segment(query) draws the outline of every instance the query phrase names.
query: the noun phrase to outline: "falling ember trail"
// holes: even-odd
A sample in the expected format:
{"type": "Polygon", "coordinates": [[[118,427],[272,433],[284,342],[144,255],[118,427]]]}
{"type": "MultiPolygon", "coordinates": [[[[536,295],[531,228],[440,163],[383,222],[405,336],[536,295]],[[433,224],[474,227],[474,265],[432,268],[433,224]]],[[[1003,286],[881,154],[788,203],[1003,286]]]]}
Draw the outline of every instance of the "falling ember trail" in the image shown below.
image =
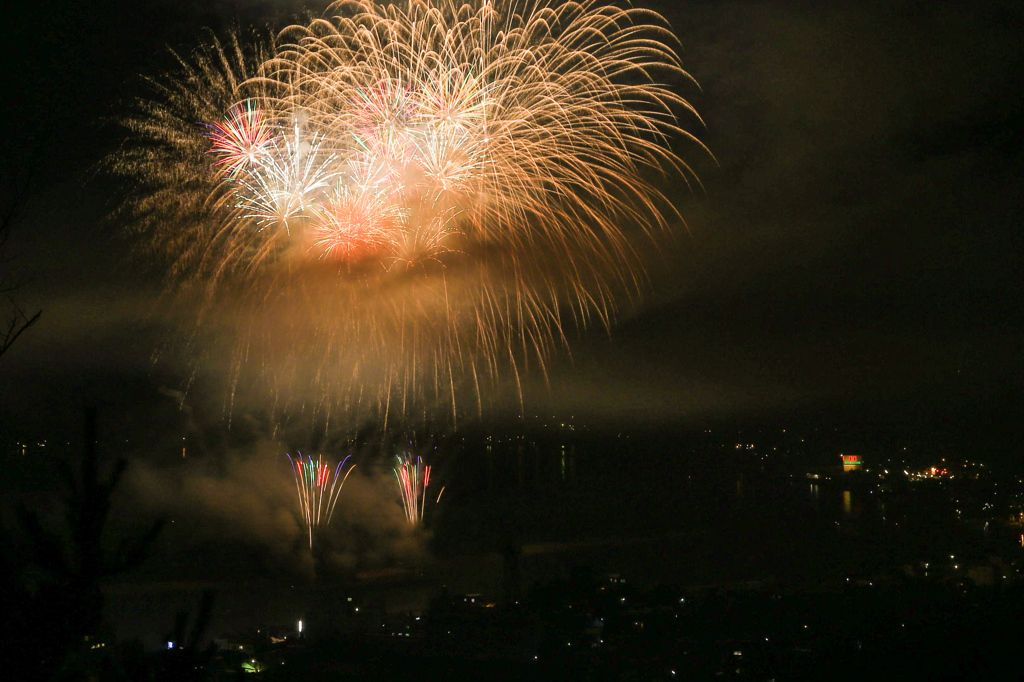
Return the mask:
{"type": "Polygon", "coordinates": [[[346,456],[332,471],[330,467],[321,456],[307,457],[300,453],[293,459],[290,454],[286,455],[291,463],[293,475],[295,479],[300,512],[307,530],[310,549],[312,550],[315,529],[329,524],[336,504],[346,480],[356,465],[354,464],[341,474],[350,456],[346,456]]]}

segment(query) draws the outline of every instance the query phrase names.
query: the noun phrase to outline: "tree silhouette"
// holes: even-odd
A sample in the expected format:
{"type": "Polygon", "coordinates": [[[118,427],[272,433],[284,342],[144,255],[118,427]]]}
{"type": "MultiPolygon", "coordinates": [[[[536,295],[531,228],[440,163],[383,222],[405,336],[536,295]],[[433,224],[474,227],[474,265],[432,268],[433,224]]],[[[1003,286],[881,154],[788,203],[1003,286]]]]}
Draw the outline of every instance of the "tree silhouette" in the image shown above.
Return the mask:
{"type": "Polygon", "coordinates": [[[16,224],[20,222],[26,210],[31,182],[31,164],[24,163],[5,153],[0,170],[0,299],[6,299],[2,303],[3,315],[0,319],[0,358],[4,355],[24,332],[37,323],[41,316],[41,310],[31,314],[18,304],[12,294],[25,283],[25,278],[16,274],[11,265],[15,257],[8,252],[11,233],[16,224]]]}
{"type": "Polygon", "coordinates": [[[24,672],[22,679],[53,679],[61,669],[74,665],[74,655],[98,634],[101,622],[103,600],[100,587],[101,580],[127,571],[141,563],[165,524],[159,519],[142,534],[121,539],[111,552],[106,549],[104,542],[114,492],[126,469],[126,460],[118,457],[109,478],[101,479],[97,452],[96,409],[89,408],[86,414],[85,445],[78,475],[68,466],[62,471],[68,491],[64,501],[66,528],[61,532],[46,527],[37,513],[21,505],[15,510],[26,541],[27,555],[19,568],[10,553],[11,540],[4,537],[4,591],[13,607],[11,617],[5,618],[3,640],[9,650],[7,659],[24,672]],[[31,590],[25,575],[33,575],[36,588],[31,590]]]}
{"type": "Polygon", "coordinates": [[[191,629],[187,629],[189,614],[186,610],[176,614],[174,629],[166,636],[167,641],[175,642],[178,646],[174,649],[163,652],[163,664],[154,677],[159,682],[188,682],[208,679],[211,673],[209,666],[218,648],[212,640],[205,647],[201,646],[206,634],[212,613],[216,595],[214,590],[208,589],[203,591],[191,629]]]}

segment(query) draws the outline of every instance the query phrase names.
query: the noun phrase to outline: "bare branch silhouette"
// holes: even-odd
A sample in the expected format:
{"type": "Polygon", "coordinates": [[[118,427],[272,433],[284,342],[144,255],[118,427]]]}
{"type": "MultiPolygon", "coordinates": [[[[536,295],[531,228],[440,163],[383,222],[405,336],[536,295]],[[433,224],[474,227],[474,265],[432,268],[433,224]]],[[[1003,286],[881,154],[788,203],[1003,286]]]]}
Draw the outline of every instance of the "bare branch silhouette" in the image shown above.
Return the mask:
{"type": "Polygon", "coordinates": [[[23,163],[21,159],[5,154],[0,169],[0,296],[7,301],[1,304],[4,309],[0,322],[0,358],[4,355],[21,335],[40,320],[42,310],[31,313],[17,303],[11,294],[27,282],[27,277],[16,273],[10,264],[16,259],[8,250],[13,229],[24,217],[27,208],[32,178],[32,163],[23,163]]]}

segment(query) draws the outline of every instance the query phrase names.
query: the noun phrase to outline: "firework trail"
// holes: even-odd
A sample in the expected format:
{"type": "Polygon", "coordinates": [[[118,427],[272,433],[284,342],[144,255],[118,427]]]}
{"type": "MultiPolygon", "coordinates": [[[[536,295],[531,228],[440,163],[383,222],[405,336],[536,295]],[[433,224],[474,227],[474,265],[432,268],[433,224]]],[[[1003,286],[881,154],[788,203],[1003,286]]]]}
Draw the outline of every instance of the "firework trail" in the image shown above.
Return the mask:
{"type": "Polygon", "coordinates": [[[239,338],[231,360],[235,382],[250,364],[284,398],[330,404],[340,396],[374,399],[386,416],[392,404],[431,400],[452,405],[464,385],[480,404],[482,386],[537,364],[544,371],[554,346],[566,343],[565,325],[611,324],[622,300],[635,300],[645,287],[642,253],[678,216],[655,182],[659,176],[697,180],[671,147],[675,142],[697,142],[680,121],[701,122],[690,104],[666,83],[689,80],[672,47],[676,40],[660,15],[643,9],[553,0],[416,0],[386,5],[359,0],[332,4],[323,18],[287,28],[274,38],[216,43],[181,59],[177,74],[152,81],[155,91],[125,122],[133,138],[109,164],[137,187],[124,209],[151,238],[152,251],[169,259],[177,293],[192,302],[201,324],[234,330],[239,338]]]}
{"type": "Polygon", "coordinates": [[[294,459],[288,454],[295,480],[300,511],[308,533],[310,550],[313,546],[314,529],[329,525],[337,501],[346,480],[356,465],[354,464],[342,473],[344,467],[350,456],[346,456],[333,470],[321,457],[305,457],[301,453],[294,459]]]}
{"type": "Polygon", "coordinates": [[[409,457],[397,456],[398,465],[394,470],[399,487],[407,520],[411,525],[417,525],[423,518],[425,511],[426,489],[429,484],[431,466],[423,464],[422,458],[417,457],[414,463],[409,457]]]}

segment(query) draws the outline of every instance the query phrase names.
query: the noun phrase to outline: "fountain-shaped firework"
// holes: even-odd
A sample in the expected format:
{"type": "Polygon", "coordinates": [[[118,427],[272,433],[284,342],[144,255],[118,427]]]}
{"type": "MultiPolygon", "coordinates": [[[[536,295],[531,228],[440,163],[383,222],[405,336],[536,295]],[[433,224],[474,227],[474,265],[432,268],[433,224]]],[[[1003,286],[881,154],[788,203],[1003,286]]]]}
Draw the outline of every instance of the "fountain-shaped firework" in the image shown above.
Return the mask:
{"type": "Polygon", "coordinates": [[[350,456],[347,456],[332,470],[322,457],[305,457],[300,452],[295,459],[287,455],[292,465],[292,472],[295,479],[300,510],[308,532],[310,549],[312,550],[314,529],[329,524],[340,493],[348,476],[355,467],[355,463],[341,474],[350,456]]]}
{"type": "Polygon", "coordinates": [[[421,457],[416,457],[415,462],[408,457],[397,455],[398,465],[394,470],[398,483],[407,520],[411,525],[417,525],[422,519],[425,511],[426,489],[429,483],[431,466],[425,465],[421,457]]]}

